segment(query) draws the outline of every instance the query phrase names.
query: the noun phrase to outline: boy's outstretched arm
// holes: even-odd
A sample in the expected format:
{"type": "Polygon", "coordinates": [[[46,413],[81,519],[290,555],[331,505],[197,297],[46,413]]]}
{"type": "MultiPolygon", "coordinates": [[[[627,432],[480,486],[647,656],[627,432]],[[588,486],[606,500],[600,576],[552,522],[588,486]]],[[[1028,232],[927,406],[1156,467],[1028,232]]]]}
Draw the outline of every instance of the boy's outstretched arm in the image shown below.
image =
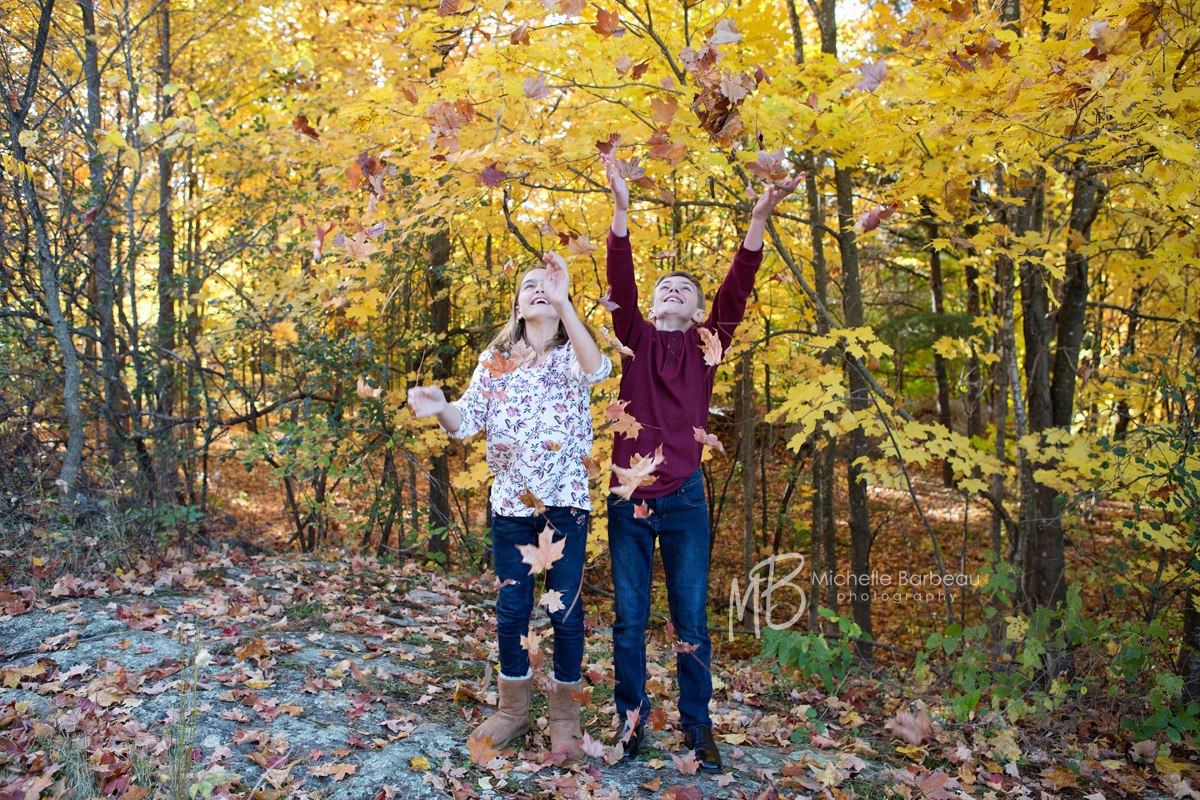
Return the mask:
{"type": "Polygon", "coordinates": [[[741,250],[735,257],[727,275],[714,297],[710,314],[704,324],[715,331],[723,347],[728,347],[734,333],[744,316],[747,300],[753,291],[754,281],[763,256],[764,233],[770,216],[777,204],[794,191],[803,179],[802,175],[771,184],[755,204],[741,250]]]}
{"type": "Polygon", "coordinates": [[[627,218],[629,203],[629,189],[616,161],[611,155],[601,155],[613,197],[613,217],[607,244],[607,276],[610,292],[610,300],[617,305],[612,311],[613,329],[619,340],[629,346],[633,346],[640,326],[646,324],[638,308],[638,296],[631,249],[628,237],[627,218]]]}
{"type": "Polygon", "coordinates": [[[804,173],[782,181],[771,183],[767,189],[758,200],[751,214],[751,221],[746,233],[743,246],[746,250],[757,251],[762,249],[764,241],[764,235],[767,223],[776,205],[795,190],[804,178],[804,173]]]}
{"type": "Polygon", "coordinates": [[[563,258],[558,253],[548,252],[542,257],[546,267],[543,288],[550,303],[556,310],[563,325],[567,332],[581,370],[586,374],[598,373],[603,365],[603,357],[595,341],[576,311],[569,295],[570,276],[563,258]]]}
{"type": "Polygon", "coordinates": [[[627,222],[627,215],[629,204],[629,191],[627,183],[621,175],[619,166],[613,156],[609,154],[602,154],[601,159],[605,165],[607,178],[609,182],[613,197],[614,208],[611,229],[617,236],[624,237],[628,235],[627,222]]]}

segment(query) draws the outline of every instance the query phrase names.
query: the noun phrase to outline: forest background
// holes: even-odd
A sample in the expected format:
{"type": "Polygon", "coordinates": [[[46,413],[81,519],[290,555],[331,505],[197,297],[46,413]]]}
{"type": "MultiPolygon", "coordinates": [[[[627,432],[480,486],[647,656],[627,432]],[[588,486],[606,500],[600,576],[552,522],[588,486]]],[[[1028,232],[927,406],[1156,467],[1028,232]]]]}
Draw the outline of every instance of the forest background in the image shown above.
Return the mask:
{"type": "MultiPolygon", "coordinates": [[[[1187,0],[1018,3],[644,2],[349,3],[5,0],[0,26],[3,183],[0,204],[0,467],[5,533],[31,547],[33,529],[67,530],[69,543],[4,573],[52,581],[100,546],[110,569],[214,530],[245,501],[219,477],[243,467],[271,477],[291,530],[275,544],[315,552],[357,547],[390,559],[431,559],[455,570],[485,566],[487,473],[482,440],[451,446],[433,424],[410,418],[404,392],[420,382],[464,388],[480,352],[507,316],[515,280],[549,248],[568,254],[577,306],[596,329],[606,325],[603,247],[611,206],[598,154],[614,152],[634,189],[631,226],[643,298],[660,272],[690,268],[716,288],[764,183],[804,171],[804,188],[776,212],[754,298],[719,372],[709,430],[724,446],[704,461],[716,538],[712,615],[723,619],[729,580],[753,587],[754,565],[774,553],[806,555],[807,623],[767,634],[766,655],[810,678],[832,681],[853,666],[893,661],[921,687],[945,692],[957,718],[1041,719],[1066,709],[1133,738],[1194,736],[1200,700],[1200,597],[1198,578],[1200,285],[1199,6],[1187,0]],[[865,591],[848,603],[819,576],[909,573],[975,575],[976,584],[896,609],[865,591]]],[[[592,554],[601,561],[616,376],[594,391],[596,480],[592,554]]]]}

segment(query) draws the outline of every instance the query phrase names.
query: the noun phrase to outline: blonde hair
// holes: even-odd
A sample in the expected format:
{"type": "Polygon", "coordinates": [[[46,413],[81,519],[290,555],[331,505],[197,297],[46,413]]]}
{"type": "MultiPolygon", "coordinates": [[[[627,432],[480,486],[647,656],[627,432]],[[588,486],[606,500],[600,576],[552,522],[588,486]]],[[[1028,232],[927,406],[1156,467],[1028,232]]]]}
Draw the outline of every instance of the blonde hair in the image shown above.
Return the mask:
{"type": "Polygon", "coordinates": [[[706,308],[706,300],[703,287],[699,280],[692,273],[681,270],[676,270],[660,276],[657,280],[654,289],[655,295],[659,286],[664,280],[673,277],[682,277],[689,281],[696,289],[698,301],[698,308],[702,310],[706,308]]]}
{"type": "MultiPolygon", "coordinates": [[[[529,273],[536,269],[544,269],[540,267],[534,267],[525,272],[517,282],[510,305],[510,317],[487,347],[508,356],[513,346],[519,342],[530,344],[527,337],[525,321],[517,316],[519,296],[522,284],[529,273]]],[[[549,348],[556,348],[569,343],[569,336],[563,323],[560,319],[554,336],[549,343],[549,348]]],[[[591,338],[596,342],[596,335],[589,325],[584,321],[584,326],[591,338]]]]}

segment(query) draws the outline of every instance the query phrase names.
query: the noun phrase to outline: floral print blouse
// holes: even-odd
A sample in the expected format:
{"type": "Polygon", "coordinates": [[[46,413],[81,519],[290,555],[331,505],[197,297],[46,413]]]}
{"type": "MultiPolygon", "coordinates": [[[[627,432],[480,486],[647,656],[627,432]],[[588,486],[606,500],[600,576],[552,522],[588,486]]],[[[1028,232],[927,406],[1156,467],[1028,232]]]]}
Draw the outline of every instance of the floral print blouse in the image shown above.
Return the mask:
{"type": "Polygon", "coordinates": [[[593,435],[590,405],[590,386],[605,379],[613,369],[610,359],[602,354],[601,368],[590,374],[583,373],[570,342],[552,350],[540,364],[496,376],[484,364],[494,356],[490,348],[482,353],[467,391],[454,403],[463,419],[458,431],[446,433],[453,439],[466,439],[487,428],[487,464],[496,477],[490,494],[493,514],[515,517],[530,517],[536,513],[518,499],[528,489],[547,506],[571,507],[591,511],[588,472],[580,457],[591,455],[593,435]]]}

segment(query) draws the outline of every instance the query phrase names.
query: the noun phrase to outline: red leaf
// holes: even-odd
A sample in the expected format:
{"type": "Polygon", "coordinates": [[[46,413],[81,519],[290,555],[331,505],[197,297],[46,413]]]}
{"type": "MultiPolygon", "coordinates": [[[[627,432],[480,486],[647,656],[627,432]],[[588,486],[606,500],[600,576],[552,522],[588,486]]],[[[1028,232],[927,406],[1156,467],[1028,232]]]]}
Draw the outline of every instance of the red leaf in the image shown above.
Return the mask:
{"type": "Polygon", "coordinates": [[[460,0],[441,0],[437,13],[440,18],[457,12],[460,4],[460,0]]]}
{"type": "Polygon", "coordinates": [[[508,178],[508,174],[496,168],[496,161],[491,164],[475,177],[476,184],[482,184],[494,187],[499,185],[500,182],[508,178]]]}
{"type": "Polygon", "coordinates": [[[626,30],[620,26],[619,15],[619,11],[608,12],[602,9],[597,9],[597,23],[591,27],[593,31],[605,38],[611,36],[622,37],[626,30]]]}
{"type": "Polygon", "coordinates": [[[294,120],[292,124],[293,129],[299,134],[307,136],[315,141],[320,139],[320,134],[310,125],[306,115],[298,115],[294,120]]]}

